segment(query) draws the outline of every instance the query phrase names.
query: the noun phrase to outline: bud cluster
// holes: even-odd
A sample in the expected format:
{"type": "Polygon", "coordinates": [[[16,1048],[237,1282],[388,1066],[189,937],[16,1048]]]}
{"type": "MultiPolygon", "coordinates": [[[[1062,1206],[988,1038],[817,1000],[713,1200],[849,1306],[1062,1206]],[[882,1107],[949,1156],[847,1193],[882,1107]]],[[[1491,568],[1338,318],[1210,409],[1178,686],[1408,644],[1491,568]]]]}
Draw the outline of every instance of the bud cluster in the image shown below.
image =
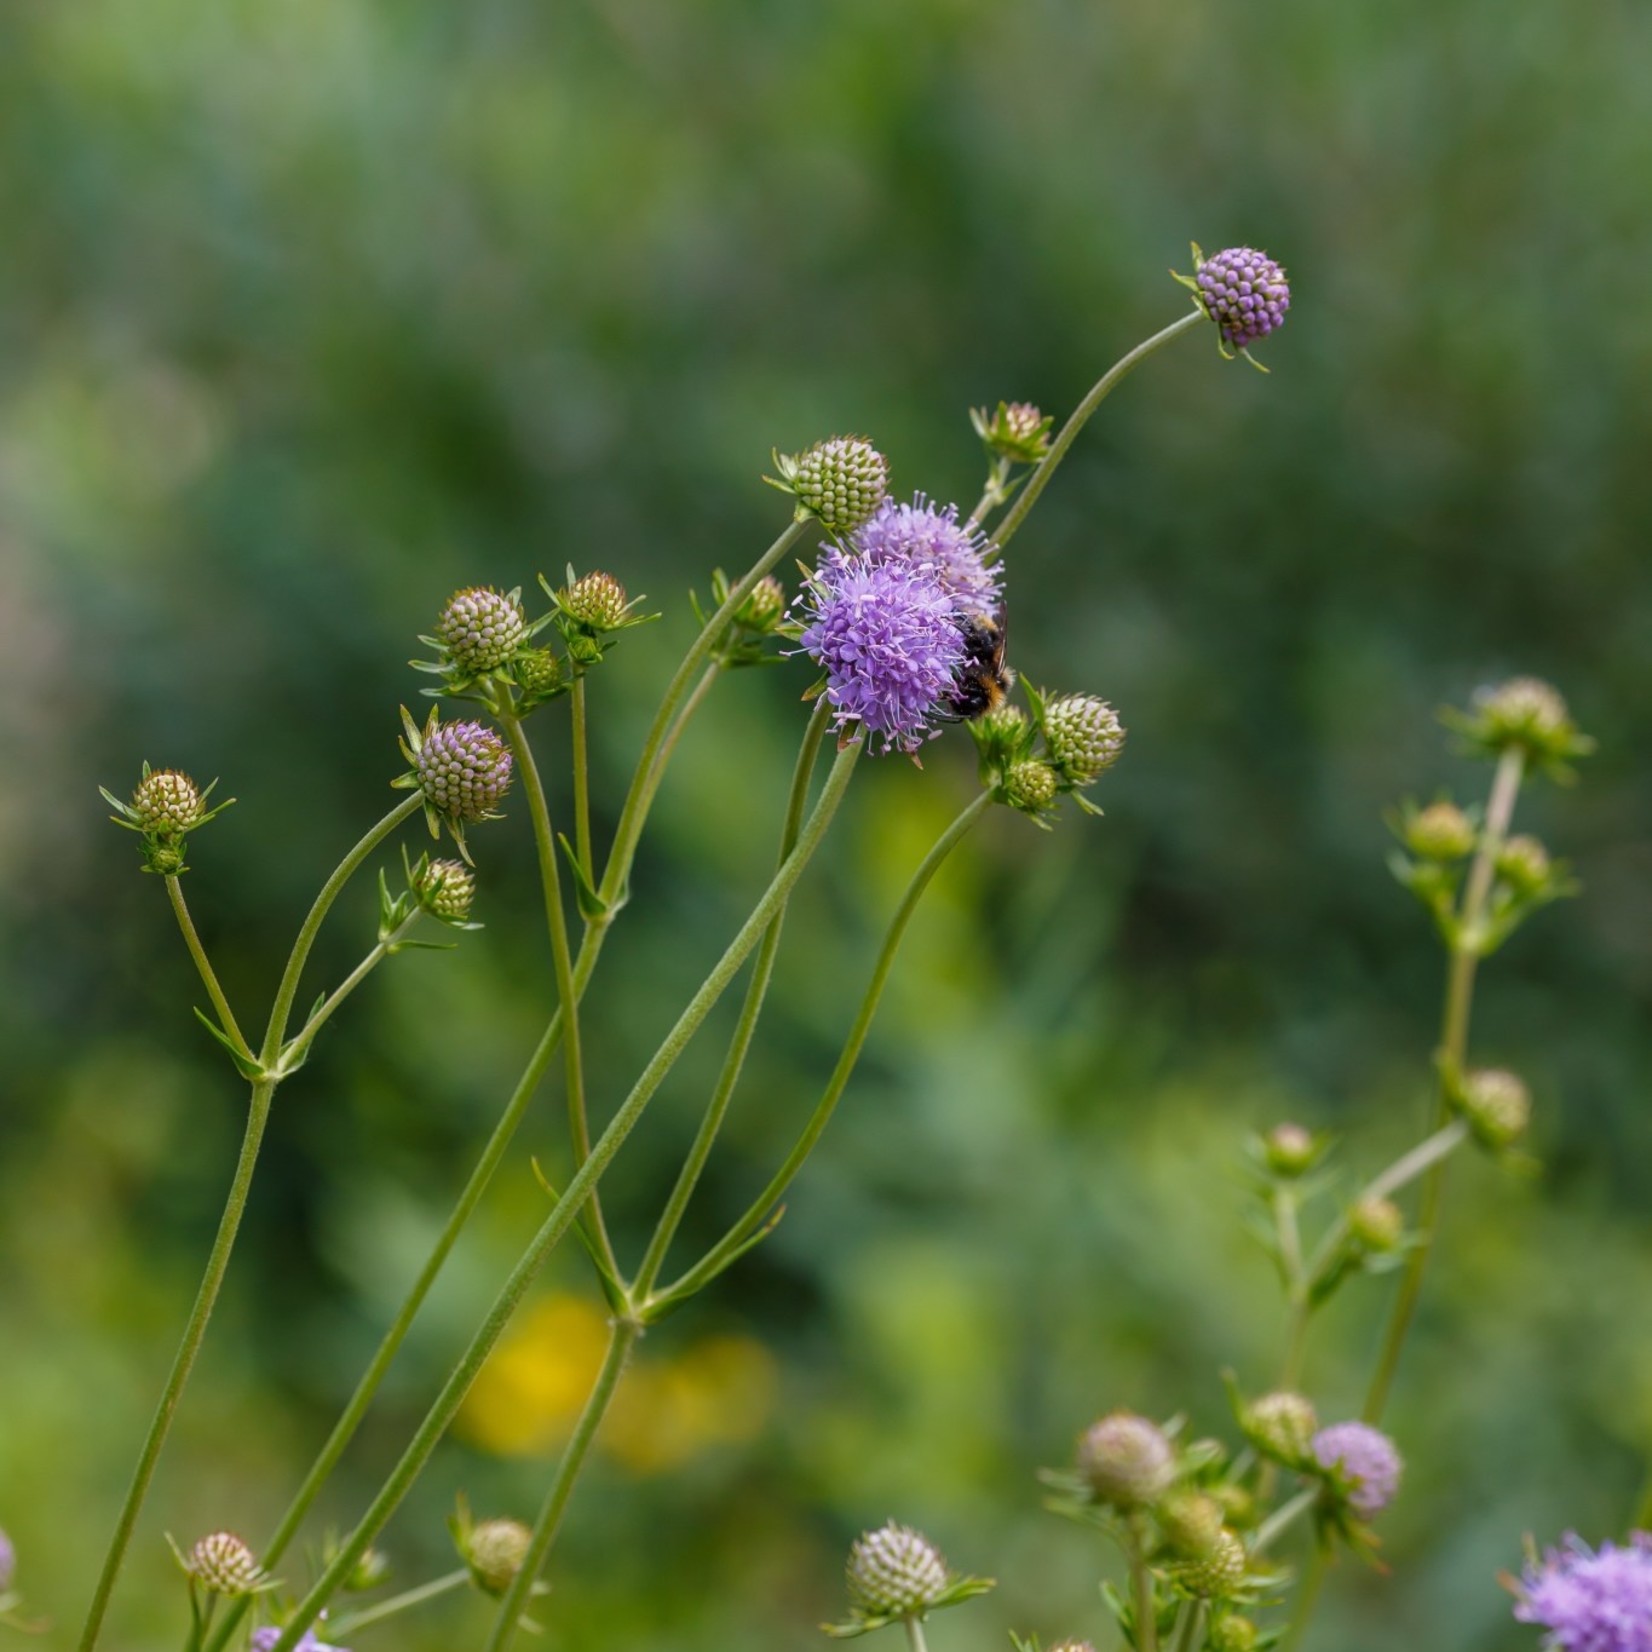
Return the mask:
{"type": "Polygon", "coordinates": [[[201,1537],[181,1560],[190,1581],[210,1594],[239,1599],[274,1587],[274,1582],[264,1570],[250,1548],[238,1535],[225,1531],[217,1531],[201,1537]]]}
{"type": "Polygon", "coordinates": [[[1028,686],[1031,719],[1019,707],[1002,703],[968,723],[980,754],[984,777],[996,780],[999,800],[1042,822],[1061,795],[1070,795],[1088,812],[1098,812],[1079,794],[1116,763],[1124,747],[1125,731],[1113,707],[1096,696],[1075,694],[1050,698],[1028,686]]]}
{"type": "Polygon", "coordinates": [[[929,1612],[951,1606],[992,1589],[993,1581],[954,1574],[934,1544],[923,1533],[892,1521],[855,1539],[845,1568],[851,1615],[846,1623],[825,1626],[827,1633],[839,1638],[855,1637],[892,1622],[920,1622],[929,1612]]]}
{"type": "Polygon", "coordinates": [[[171,769],[153,770],[145,761],[138,784],[128,803],[100,786],[101,796],[117,811],[111,818],[116,824],[139,833],[145,871],[173,877],[187,870],[184,847],[186,836],[236,801],[232,797],[209,809],[208,801],[217,781],[202,789],[185,773],[171,769]]]}

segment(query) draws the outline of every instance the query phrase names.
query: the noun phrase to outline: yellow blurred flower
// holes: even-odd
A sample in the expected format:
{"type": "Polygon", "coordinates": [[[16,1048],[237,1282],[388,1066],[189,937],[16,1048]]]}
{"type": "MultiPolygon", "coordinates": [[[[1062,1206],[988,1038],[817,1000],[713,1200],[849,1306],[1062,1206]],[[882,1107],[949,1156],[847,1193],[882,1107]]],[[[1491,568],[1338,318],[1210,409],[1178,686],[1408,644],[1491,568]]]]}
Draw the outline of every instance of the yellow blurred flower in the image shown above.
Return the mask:
{"type": "MultiPolygon", "coordinates": [[[[640,1475],[664,1473],[717,1446],[743,1443],[760,1433],[773,1409],[778,1382],[774,1359],[759,1342],[742,1336],[715,1336],[692,1345],[669,1359],[632,1358],[597,1442],[630,1471],[640,1475]]],[[[607,1315],[589,1300],[561,1293],[544,1298],[526,1309],[479,1374],[458,1418],[459,1432],[477,1447],[500,1456],[537,1456],[553,1451],[570,1433],[599,1368],[607,1341],[607,1315]]]]}

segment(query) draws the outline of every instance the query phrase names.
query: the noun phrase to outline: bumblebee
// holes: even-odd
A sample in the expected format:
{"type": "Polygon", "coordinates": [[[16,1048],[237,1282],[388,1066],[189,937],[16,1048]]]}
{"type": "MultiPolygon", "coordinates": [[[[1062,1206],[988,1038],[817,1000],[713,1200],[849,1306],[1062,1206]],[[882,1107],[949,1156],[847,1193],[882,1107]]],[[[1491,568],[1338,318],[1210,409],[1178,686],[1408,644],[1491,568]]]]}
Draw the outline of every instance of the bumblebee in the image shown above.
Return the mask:
{"type": "Polygon", "coordinates": [[[1004,664],[1005,626],[1002,616],[977,613],[963,616],[961,621],[965,650],[964,661],[959,671],[957,685],[944,702],[949,720],[970,721],[994,709],[1003,703],[1015,681],[1015,672],[1004,664]]]}

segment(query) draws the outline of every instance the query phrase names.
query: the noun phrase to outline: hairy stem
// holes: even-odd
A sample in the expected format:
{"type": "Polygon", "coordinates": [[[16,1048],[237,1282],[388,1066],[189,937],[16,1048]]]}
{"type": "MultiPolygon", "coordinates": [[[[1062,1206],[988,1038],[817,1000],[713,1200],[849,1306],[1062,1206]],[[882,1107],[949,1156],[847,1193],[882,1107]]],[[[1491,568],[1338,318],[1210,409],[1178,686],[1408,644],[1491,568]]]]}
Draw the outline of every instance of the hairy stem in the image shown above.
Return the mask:
{"type": "Polygon", "coordinates": [[[1137,1652],[1157,1652],[1158,1644],[1156,1609],[1153,1580],[1147,1560],[1141,1532],[1137,1530],[1132,1533],[1127,1550],[1135,1610],[1136,1644],[1137,1652]]]}
{"type": "Polygon", "coordinates": [[[1141,362],[1171,340],[1208,320],[1203,310],[1194,310],[1135,347],[1111,367],[1092,388],[1063,426],[1045,457],[1033,471],[992,537],[1000,547],[1005,546],[1021,525],[1083,427],[1108,395],[1141,362]]]}
{"type": "Polygon", "coordinates": [[[991,792],[982,792],[962,811],[941,836],[915,872],[890,923],[850,1033],[825,1090],[791,1152],[760,1195],[725,1237],[673,1284],[638,1304],[651,1316],[697,1292],[729,1264],[772,1215],[777,1201],[793,1180],[824,1131],[852,1075],[905,932],[919,900],[940,867],[991,802],[991,792]]]}
{"type": "MultiPolygon", "coordinates": [[[[1477,853],[1470,870],[1456,924],[1448,974],[1439,1053],[1440,1084],[1434,1119],[1437,1132],[1451,1121],[1451,1090],[1458,1081],[1466,1051],[1474,987],[1482,937],[1480,927],[1497,857],[1508,832],[1523,773],[1523,757],[1519,748],[1510,748],[1498,760],[1477,853]]],[[[1405,1338],[1413,1318],[1438,1227],[1446,1183],[1446,1160],[1443,1155],[1430,1169],[1419,1201],[1418,1224],[1420,1242],[1409,1258],[1391,1313],[1362,1414],[1367,1423],[1378,1424],[1385,1410],[1405,1338]]]]}
{"type": "Polygon", "coordinates": [[[551,1250],[555,1247],[673,1065],[750,953],[818,846],[844,794],[864,744],[858,740],[840,754],[797,845],[719,961],[697,991],[566,1188],[496,1297],[494,1304],[368,1511],[289,1621],[273,1652],[291,1652],[402,1500],[445,1433],[474,1380],[551,1250]]]}
{"type": "Polygon", "coordinates": [[[441,1596],[467,1584],[470,1580],[469,1568],[460,1568],[454,1571],[376,1603],[328,1624],[329,1633],[340,1638],[441,1596]]]}
{"type": "Polygon", "coordinates": [[[282,1054],[282,1070],[288,1075],[297,1068],[321,1029],[345,1000],[395,948],[417,922],[422,913],[416,908],[369,952],[337,989],[324,1000],[282,1054]]]}
{"type": "Polygon", "coordinates": [[[590,819],[585,676],[580,672],[574,675],[570,690],[571,758],[576,857],[587,881],[594,883],[593,856],[590,819]]]}
{"type": "Polygon", "coordinates": [[[642,1328],[635,1320],[618,1319],[611,1323],[609,1344],[601,1368],[560,1461],[551,1487],[536,1519],[528,1552],[502,1599],[484,1652],[504,1652],[515,1634],[555,1538],[579,1476],[642,1328]]]}
{"type": "Polygon", "coordinates": [[[251,1049],[242,1033],[215,974],[193,922],[177,875],[169,875],[164,880],[175,915],[187,947],[222,1027],[231,1038],[238,1052],[249,1060],[253,1059],[251,1049]]]}

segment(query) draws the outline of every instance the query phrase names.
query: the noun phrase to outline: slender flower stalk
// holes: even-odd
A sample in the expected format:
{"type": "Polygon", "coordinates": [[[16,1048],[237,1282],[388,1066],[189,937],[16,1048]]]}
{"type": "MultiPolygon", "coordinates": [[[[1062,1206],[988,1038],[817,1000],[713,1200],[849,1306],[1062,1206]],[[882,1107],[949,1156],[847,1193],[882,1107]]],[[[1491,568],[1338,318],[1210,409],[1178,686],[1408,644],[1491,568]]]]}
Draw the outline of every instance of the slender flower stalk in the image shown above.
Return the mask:
{"type": "Polygon", "coordinates": [[[864,745],[858,740],[841,752],[797,844],[720,960],[701,985],[560,1197],[501,1289],[492,1307],[391,1473],[356,1528],[296,1610],[272,1652],[291,1652],[399,1505],[451,1423],[471,1385],[539,1271],[677,1059],[750,954],[813,855],[841,801],[864,745]]]}
{"type": "Polygon", "coordinates": [[[1194,310],[1135,347],[1111,367],[1092,388],[1065,423],[1043,459],[1032,473],[992,535],[999,548],[1005,546],[1021,525],[1083,427],[1112,390],[1138,365],[1174,338],[1204,324],[1208,318],[1202,310],[1194,310]]]}
{"type": "Polygon", "coordinates": [[[287,1046],[283,1056],[283,1072],[289,1074],[300,1065],[321,1029],[345,1000],[394,949],[418,920],[422,909],[415,907],[402,921],[371,949],[339,987],[326,997],[287,1046]]]}
{"type": "Polygon", "coordinates": [[[594,882],[592,838],[590,821],[589,784],[585,674],[575,673],[570,689],[571,761],[576,858],[587,882],[594,882]]]}
{"type": "Polygon", "coordinates": [[[927,1652],[927,1646],[920,1620],[913,1615],[904,1619],[910,1652],[927,1652]]]}
{"type": "Polygon", "coordinates": [[[422,805],[415,795],[398,804],[355,844],[323,886],[301,926],[279,984],[258,1059],[262,1073],[251,1085],[247,1122],[231,1185],[197,1294],[137,1462],[95,1589],[79,1642],[80,1652],[90,1652],[97,1642],[123,1559],[168,1433],[204,1337],[234,1247],[275,1090],[282,1079],[278,1068],[285,1031],[304,965],[326,915],[351,876],[390,833],[422,805]]]}
{"type": "Polygon", "coordinates": [[[553,1483],[535,1522],[529,1549],[502,1597],[484,1652],[504,1652],[514,1637],[562,1521],[580,1473],[613,1398],[642,1327],[636,1319],[618,1317],[611,1323],[609,1343],[602,1365],[573,1432],[564,1449],[553,1483]]]}
{"type": "Polygon", "coordinates": [[[462,1567],[434,1579],[328,1623],[329,1634],[340,1639],[354,1635],[356,1631],[418,1606],[468,1584],[472,1580],[469,1567],[462,1567]]]}
{"type": "Polygon", "coordinates": [[[991,792],[983,792],[970,802],[937,841],[914,874],[892,918],[850,1033],[822,1096],[789,1155],[756,1200],[723,1238],[672,1285],[643,1299],[639,1306],[650,1318],[694,1294],[731,1263],[773,1217],[777,1203],[821,1137],[853,1073],[907,927],[924,891],[943,863],[991,802],[991,792]]]}
{"type": "MultiPolygon", "coordinates": [[[[570,947],[561,889],[561,868],[544,790],[531,747],[519,718],[502,715],[501,722],[526,790],[539,866],[558,1002],[563,1012],[562,1038],[567,1110],[576,1171],[590,1156],[591,1146],[585,1094],[582,1045],[570,947]]],[[[618,1279],[618,1265],[602,1213],[598,1192],[594,1188],[584,1221],[599,1264],[606,1277],[618,1279]]]]}
{"type": "MultiPolygon", "coordinates": [[[[1465,1060],[1473,993],[1482,940],[1481,926],[1499,851],[1507,837],[1523,773],[1525,756],[1520,746],[1510,746],[1499,756],[1477,853],[1469,873],[1454,934],[1443,1013],[1439,1060],[1440,1084],[1435,1123],[1436,1131],[1451,1121],[1451,1091],[1465,1060]]],[[[1409,1258],[1391,1314],[1361,1416],[1374,1426],[1383,1415],[1408,1329],[1414,1314],[1437,1231],[1446,1186],[1446,1161],[1443,1157],[1431,1168],[1422,1188],[1418,1218],[1421,1242],[1409,1258]]]]}
{"type": "Polygon", "coordinates": [[[237,1051],[248,1060],[252,1060],[252,1052],[234,1016],[197,932],[187,906],[180,879],[176,874],[166,876],[165,883],[171,903],[186,945],[222,1027],[230,1037],[237,1051]]]}
{"type": "Polygon", "coordinates": [[[1154,1584],[1140,1532],[1135,1531],[1127,1547],[1127,1552],[1135,1609],[1136,1630],[1135,1645],[1139,1652],[1158,1652],[1158,1643],[1154,1584]]]}

